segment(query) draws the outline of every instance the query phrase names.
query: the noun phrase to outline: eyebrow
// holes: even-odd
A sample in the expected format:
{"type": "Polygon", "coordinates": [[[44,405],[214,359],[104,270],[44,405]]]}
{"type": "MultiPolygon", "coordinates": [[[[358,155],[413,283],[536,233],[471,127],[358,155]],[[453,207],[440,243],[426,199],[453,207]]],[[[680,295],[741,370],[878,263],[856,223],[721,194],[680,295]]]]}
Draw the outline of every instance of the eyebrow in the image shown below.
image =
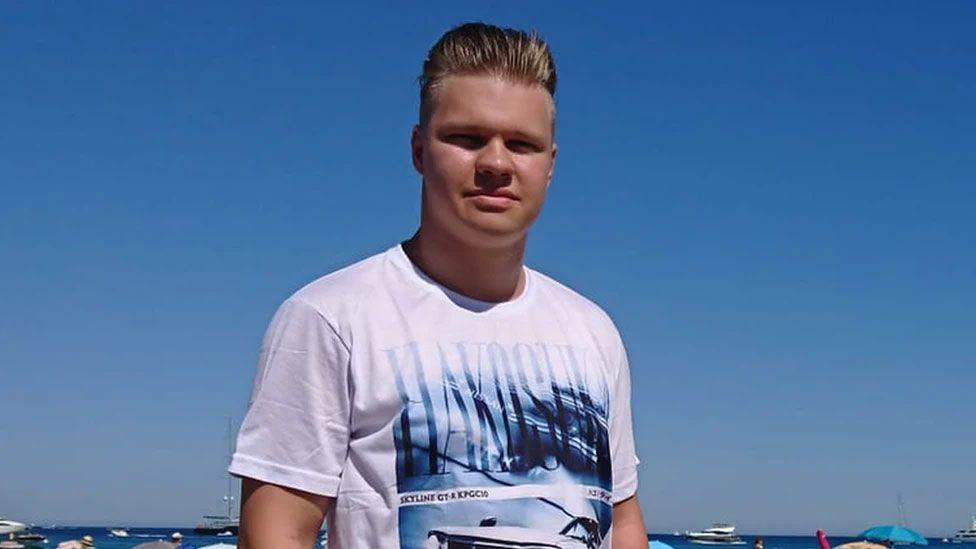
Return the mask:
{"type": "MultiPolygon", "coordinates": [[[[483,133],[487,128],[482,125],[461,123],[457,124],[452,124],[448,122],[442,125],[440,129],[441,133],[467,132],[474,133],[483,133]]],[[[546,143],[546,139],[544,136],[527,132],[520,130],[504,130],[500,132],[506,136],[529,141],[546,143]]]]}

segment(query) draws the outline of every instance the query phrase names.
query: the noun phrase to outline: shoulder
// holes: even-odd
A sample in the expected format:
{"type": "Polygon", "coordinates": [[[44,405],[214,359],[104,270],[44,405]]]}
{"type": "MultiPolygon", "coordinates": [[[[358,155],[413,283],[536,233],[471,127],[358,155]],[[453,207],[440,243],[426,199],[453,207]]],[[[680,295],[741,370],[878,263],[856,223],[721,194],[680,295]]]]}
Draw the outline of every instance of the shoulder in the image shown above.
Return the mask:
{"type": "Polygon", "coordinates": [[[566,285],[542,273],[532,271],[539,300],[561,319],[560,324],[573,323],[582,328],[583,338],[587,338],[604,358],[604,362],[615,377],[620,370],[620,366],[626,364],[626,350],[620,334],[610,315],[598,304],[566,285]]]}
{"type": "Polygon", "coordinates": [[[389,268],[390,250],[376,254],[323,276],[307,284],[290,296],[286,302],[298,302],[308,306],[327,317],[338,315],[348,309],[349,305],[358,303],[384,285],[385,274],[389,268]]]}
{"type": "Polygon", "coordinates": [[[391,251],[387,250],[332,272],[310,282],[295,292],[282,303],[272,320],[269,332],[273,332],[324,323],[346,344],[351,340],[350,322],[388,283],[390,270],[394,268],[391,264],[391,251]]]}
{"type": "Polygon", "coordinates": [[[601,306],[570,287],[541,272],[530,269],[538,296],[548,304],[566,315],[581,319],[591,328],[600,330],[613,339],[619,340],[619,333],[611,317],[601,306]]]}

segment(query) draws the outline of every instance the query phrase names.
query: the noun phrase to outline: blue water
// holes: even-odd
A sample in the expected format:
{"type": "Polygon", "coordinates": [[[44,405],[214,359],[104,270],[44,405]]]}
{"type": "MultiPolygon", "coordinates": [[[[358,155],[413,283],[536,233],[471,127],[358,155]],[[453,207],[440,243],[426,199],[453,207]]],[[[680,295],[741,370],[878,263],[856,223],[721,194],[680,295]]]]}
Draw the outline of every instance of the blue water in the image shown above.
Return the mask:
{"type": "MultiPolygon", "coordinates": [[[[764,549],[819,549],[818,541],[813,532],[808,536],[789,536],[758,534],[748,534],[736,532],[747,545],[725,546],[740,549],[752,549],[753,541],[757,535],[762,536],[764,543],[764,549]]],[[[716,546],[692,544],[680,536],[651,534],[648,538],[666,543],[677,549],[720,549],[724,546],[716,546]]],[[[859,540],[857,538],[838,536],[827,535],[828,543],[833,547],[846,543],[859,540]]],[[[944,543],[940,540],[929,539],[929,549],[945,549],[950,548],[959,549],[964,546],[948,543],[944,543]]],[[[908,549],[918,546],[902,546],[908,549]]]]}
{"type": "Polygon", "coordinates": [[[232,536],[197,536],[192,533],[192,527],[150,528],[128,528],[130,538],[114,538],[109,536],[109,528],[99,526],[97,527],[79,527],[35,528],[31,530],[48,538],[47,544],[24,545],[28,547],[48,548],[55,549],[58,543],[69,540],[78,539],[87,534],[93,537],[96,549],[129,549],[141,543],[159,540],[168,541],[171,534],[178,531],[184,536],[183,541],[197,547],[220,543],[237,544],[237,538],[232,536]]]}
{"type": "MultiPolygon", "coordinates": [[[[52,529],[48,528],[35,528],[34,531],[48,537],[48,543],[36,545],[34,547],[55,548],[59,542],[80,538],[87,534],[94,538],[96,549],[130,549],[140,543],[157,540],[167,540],[173,532],[178,531],[184,535],[184,541],[196,547],[219,543],[236,544],[236,537],[226,536],[194,536],[191,527],[151,528],[128,528],[131,537],[122,539],[109,537],[109,530],[104,527],[65,527],[52,529]]],[[[819,549],[815,536],[780,536],[759,534],[763,536],[765,549],[819,549]]],[[[676,549],[718,549],[722,546],[707,546],[693,544],[678,536],[651,534],[650,539],[661,541],[670,545],[676,549]]],[[[929,539],[931,549],[958,549],[962,546],[929,539]]],[[[751,549],[755,534],[741,534],[742,539],[748,544],[730,547],[738,549],[751,549]]],[[[855,540],[855,538],[828,536],[829,543],[833,546],[855,540]]]]}

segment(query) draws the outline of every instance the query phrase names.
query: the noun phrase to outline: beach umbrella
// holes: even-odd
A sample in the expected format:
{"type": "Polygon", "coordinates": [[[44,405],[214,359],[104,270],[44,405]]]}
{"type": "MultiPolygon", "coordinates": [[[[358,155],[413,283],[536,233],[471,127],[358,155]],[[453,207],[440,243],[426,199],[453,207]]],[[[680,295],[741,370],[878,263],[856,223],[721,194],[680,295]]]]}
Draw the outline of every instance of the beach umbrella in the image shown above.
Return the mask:
{"type": "Polygon", "coordinates": [[[928,545],[928,541],[920,534],[910,529],[901,526],[887,525],[871,527],[860,534],[856,537],[868,539],[870,541],[876,541],[886,543],[909,544],[928,545]]]}
{"type": "Polygon", "coordinates": [[[652,540],[648,542],[648,549],[675,549],[671,545],[657,540],[652,540]]]}

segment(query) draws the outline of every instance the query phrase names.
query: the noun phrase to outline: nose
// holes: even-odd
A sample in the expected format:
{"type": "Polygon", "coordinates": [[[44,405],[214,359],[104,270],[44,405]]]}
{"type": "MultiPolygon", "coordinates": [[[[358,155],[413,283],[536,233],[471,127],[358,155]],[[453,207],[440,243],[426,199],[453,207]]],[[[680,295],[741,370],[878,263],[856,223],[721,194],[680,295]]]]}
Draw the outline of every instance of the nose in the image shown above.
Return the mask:
{"type": "Polygon", "coordinates": [[[503,139],[496,137],[487,142],[482,149],[477,159],[475,168],[478,175],[497,178],[510,179],[513,173],[514,168],[510,152],[506,147],[503,139]]]}

